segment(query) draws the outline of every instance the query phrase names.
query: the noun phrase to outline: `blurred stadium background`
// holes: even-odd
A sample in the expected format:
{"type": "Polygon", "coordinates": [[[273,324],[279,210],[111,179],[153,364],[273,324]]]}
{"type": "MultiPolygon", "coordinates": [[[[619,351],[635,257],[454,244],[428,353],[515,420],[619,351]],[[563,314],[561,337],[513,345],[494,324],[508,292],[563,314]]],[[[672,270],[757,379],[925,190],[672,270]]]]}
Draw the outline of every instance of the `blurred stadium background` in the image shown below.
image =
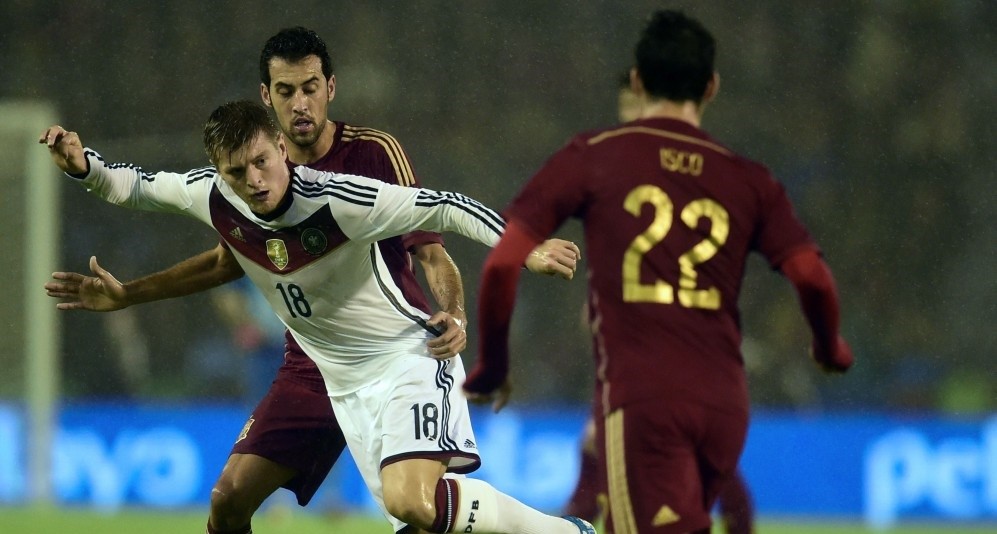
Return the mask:
{"type": "MultiPolygon", "coordinates": [[[[259,99],[258,54],[265,39],[286,25],[315,28],[330,45],[338,79],[331,117],[391,132],[405,147],[426,187],[462,191],[500,209],[537,167],[575,132],[615,122],[617,78],[630,64],[633,42],[643,19],[655,7],[681,7],[702,20],[719,39],[720,97],[706,114],[704,128],[733,148],[769,165],[788,190],[835,272],[842,296],[844,333],[853,345],[859,363],[846,377],[824,378],[807,358],[808,333],[790,288],[758,259],[751,264],[742,299],[745,353],[756,413],[744,460],[764,532],[993,532],[997,528],[997,254],[993,124],[997,123],[997,6],[990,1],[762,2],[287,2],[285,5],[255,0],[46,3],[2,0],[6,21],[0,34],[0,139],[6,164],[2,263],[12,282],[0,315],[0,532],[62,532],[53,519],[71,513],[95,513],[92,530],[112,533],[115,522],[152,512],[194,532],[203,522],[209,489],[254,397],[246,378],[248,364],[210,293],[141,307],[115,314],[53,314],[40,286],[54,269],[84,271],[92,254],[123,280],[154,271],[214,245],[210,230],[188,220],[107,207],[52,173],[37,157],[45,151],[33,143],[50,116],[110,159],[177,171],[205,165],[199,127],[213,107],[232,99],[259,99]],[[44,208],[62,211],[48,228],[31,217],[44,208]]],[[[556,510],[571,491],[578,435],[590,396],[592,370],[587,340],[578,325],[585,287],[525,279],[514,329],[516,398],[514,408],[499,418],[480,413],[484,476],[539,507],[556,510]]],[[[362,485],[347,461],[306,511],[293,506],[288,495],[275,496],[258,532],[362,531],[339,516],[360,517],[370,511],[362,485]]],[[[452,237],[447,245],[463,271],[470,311],[486,249],[452,237]]],[[[578,226],[566,226],[561,235],[581,240],[578,226]]],[[[473,321],[466,360],[475,358],[473,321]]]]}

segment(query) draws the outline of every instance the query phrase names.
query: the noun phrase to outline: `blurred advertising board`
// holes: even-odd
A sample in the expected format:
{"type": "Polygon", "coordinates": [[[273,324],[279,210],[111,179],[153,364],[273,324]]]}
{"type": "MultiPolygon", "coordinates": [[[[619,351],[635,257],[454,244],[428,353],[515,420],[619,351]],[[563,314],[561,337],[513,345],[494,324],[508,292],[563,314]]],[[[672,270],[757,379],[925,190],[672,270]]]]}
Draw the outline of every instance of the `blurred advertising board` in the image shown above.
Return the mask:
{"type": "MultiPolygon", "coordinates": [[[[965,419],[887,414],[813,414],[755,411],[742,463],[759,515],[826,517],[861,520],[881,528],[903,520],[997,522],[997,417],[965,419]]],[[[62,406],[53,451],[53,486],[59,503],[109,509],[125,506],[207,508],[211,487],[248,414],[235,405],[194,406],[88,403],[62,406]]],[[[474,475],[540,509],[555,511],[561,508],[573,489],[578,472],[580,434],[588,412],[584,406],[553,409],[508,409],[499,414],[477,409],[473,416],[483,467],[474,475]]],[[[26,500],[24,412],[16,404],[0,404],[0,504],[19,504],[26,500]]],[[[376,511],[348,454],[344,454],[309,508],[376,511]]],[[[283,492],[270,500],[294,502],[289,493],[283,492]]]]}

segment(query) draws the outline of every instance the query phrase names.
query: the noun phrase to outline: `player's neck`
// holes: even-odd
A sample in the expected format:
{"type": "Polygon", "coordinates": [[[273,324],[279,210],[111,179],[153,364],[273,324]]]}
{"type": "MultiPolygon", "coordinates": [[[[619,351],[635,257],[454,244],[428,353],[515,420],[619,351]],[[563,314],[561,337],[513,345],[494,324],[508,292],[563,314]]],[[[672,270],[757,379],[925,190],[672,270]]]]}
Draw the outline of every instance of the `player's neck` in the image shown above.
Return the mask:
{"type": "Polygon", "coordinates": [[[303,147],[292,143],[288,143],[288,160],[297,165],[307,165],[319,160],[329,152],[332,146],[335,137],[336,127],[335,122],[327,120],[326,124],[317,141],[310,146],[303,147]]]}
{"type": "Polygon", "coordinates": [[[701,107],[692,101],[674,102],[669,100],[660,99],[660,100],[644,101],[641,108],[640,119],[665,118],[679,120],[691,124],[699,129],[701,122],[701,107]]]}

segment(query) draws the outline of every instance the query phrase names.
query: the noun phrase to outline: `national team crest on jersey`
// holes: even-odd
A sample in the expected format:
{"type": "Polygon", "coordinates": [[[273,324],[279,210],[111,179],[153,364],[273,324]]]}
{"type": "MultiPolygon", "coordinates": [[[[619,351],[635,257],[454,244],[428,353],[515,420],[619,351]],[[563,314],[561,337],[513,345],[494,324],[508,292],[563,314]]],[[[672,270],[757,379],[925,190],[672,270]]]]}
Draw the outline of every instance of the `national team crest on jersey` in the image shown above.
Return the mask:
{"type": "Polygon", "coordinates": [[[266,247],[267,255],[271,261],[279,270],[283,270],[288,264],[289,258],[287,249],[283,240],[277,239],[268,239],[266,242],[266,247]]]}
{"type": "Polygon", "coordinates": [[[301,243],[304,249],[308,254],[315,255],[319,255],[327,249],[328,245],[328,241],[325,235],[321,230],[314,228],[306,228],[301,235],[301,243]]]}

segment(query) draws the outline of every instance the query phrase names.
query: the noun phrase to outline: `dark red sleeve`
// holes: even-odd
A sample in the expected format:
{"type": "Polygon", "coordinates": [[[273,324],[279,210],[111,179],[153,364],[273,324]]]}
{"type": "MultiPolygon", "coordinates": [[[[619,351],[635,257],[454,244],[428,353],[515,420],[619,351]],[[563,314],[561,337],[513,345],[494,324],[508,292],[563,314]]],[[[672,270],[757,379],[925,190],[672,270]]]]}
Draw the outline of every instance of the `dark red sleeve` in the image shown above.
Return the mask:
{"type": "Polygon", "coordinates": [[[839,370],[845,370],[853,364],[853,358],[850,350],[839,335],[839,304],[837,290],[831,271],[815,249],[811,248],[797,252],[784,260],[781,265],[781,271],[790,280],[797,292],[803,312],[813,333],[814,340],[813,344],[814,356],[819,362],[839,370]]]}
{"type": "Polygon", "coordinates": [[[508,222],[502,238],[486,259],[480,284],[478,313],[479,321],[479,349],[478,358],[464,385],[465,391],[484,394],[492,393],[504,382],[508,374],[509,364],[508,336],[521,268],[529,254],[541,240],[535,237],[516,221],[508,222]]]}
{"type": "Polygon", "coordinates": [[[780,269],[786,258],[806,249],[817,250],[817,246],[796,214],[783,186],[772,178],[766,169],[765,186],[761,194],[762,204],[761,210],[763,217],[753,236],[752,248],[759,251],[766,258],[773,269],[780,269]]]}
{"type": "Polygon", "coordinates": [[[529,228],[535,235],[549,236],[568,218],[579,214],[585,204],[586,186],[585,179],[587,166],[584,159],[584,141],[576,138],[549,158],[538,172],[529,180],[503,212],[507,220],[518,219],[524,227],[529,228]]]}

